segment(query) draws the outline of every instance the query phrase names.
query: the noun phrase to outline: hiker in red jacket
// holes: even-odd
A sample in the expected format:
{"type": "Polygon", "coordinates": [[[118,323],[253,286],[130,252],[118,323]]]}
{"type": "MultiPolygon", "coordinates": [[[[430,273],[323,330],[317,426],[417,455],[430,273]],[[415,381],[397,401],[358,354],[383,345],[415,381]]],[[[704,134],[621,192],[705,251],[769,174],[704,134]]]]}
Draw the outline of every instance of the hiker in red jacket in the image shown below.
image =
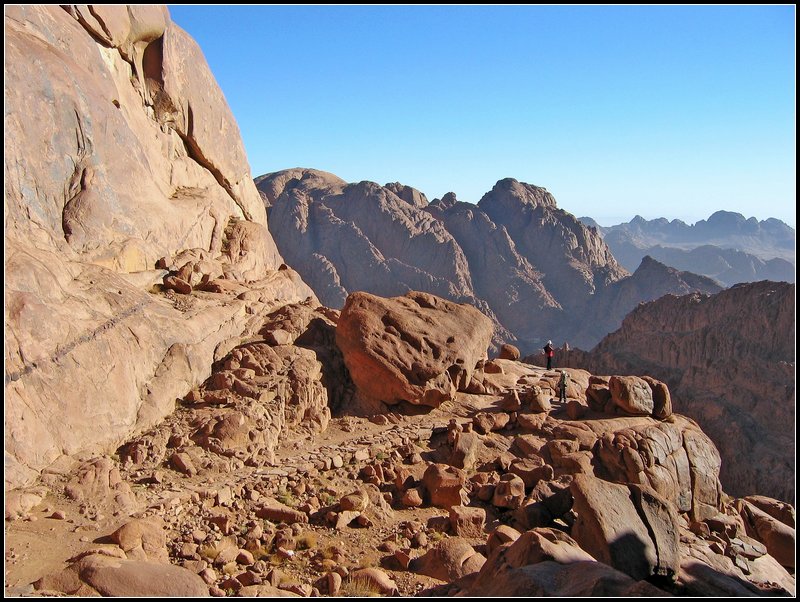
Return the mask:
{"type": "Polygon", "coordinates": [[[547,368],[548,370],[552,369],[552,361],[554,354],[554,349],[552,345],[552,341],[548,340],[546,345],[543,347],[547,360],[547,368]]]}

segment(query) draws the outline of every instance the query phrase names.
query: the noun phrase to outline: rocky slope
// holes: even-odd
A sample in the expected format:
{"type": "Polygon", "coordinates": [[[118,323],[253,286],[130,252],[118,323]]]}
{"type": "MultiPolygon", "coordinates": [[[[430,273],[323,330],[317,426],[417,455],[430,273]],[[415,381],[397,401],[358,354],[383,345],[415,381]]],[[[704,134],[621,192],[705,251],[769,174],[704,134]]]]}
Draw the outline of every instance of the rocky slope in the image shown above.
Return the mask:
{"type": "Polygon", "coordinates": [[[620,267],[599,235],[556,206],[555,199],[544,189],[510,179],[501,180],[475,205],[461,202],[451,193],[428,204],[424,194],[396,182],[383,187],[371,182],[349,184],[329,173],[297,168],[260,176],[255,180],[270,215],[270,227],[279,249],[328,306],[341,309],[347,293],[361,290],[384,296],[420,289],[462,303],[470,303],[494,320],[496,346],[505,341],[513,341],[527,354],[549,339],[589,347],[618,327],[624,315],[642,301],[651,300],[667,292],[678,294],[692,290],[717,291],[718,284],[683,274],[677,277],[664,266],[663,279],[654,278],[651,270],[638,270],[632,276],[620,267]],[[613,297],[614,311],[607,311],[613,297]]]}
{"type": "MultiPolygon", "coordinates": [[[[364,336],[340,349],[336,342],[350,338],[345,318],[313,301],[285,306],[261,318],[252,338],[223,355],[208,379],[183,397],[177,411],[150,430],[124,443],[113,457],[94,457],[73,468],[48,471],[36,485],[7,497],[7,593],[137,596],[432,595],[794,595],[794,509],[764,496],[731,500],[719,486],[720,457],[712,442],[694,422],[672,412],[668,387],[653,378],[601,377],[570,368],[566,404],[551,399],[560,374],[511,360],[478,361],[468,376],[451,372],[448,398],[435,408],[417,405],[412,414],[376,413],[367,418],[347,415],[356,398],[374,393],[358,387],[376,368],[351,361],[389,333],[399,341],[421,341],[446,332],[436,326],[453,315],[453,303],[416,292],[412,296],[359,306],[364,336]],[[417,297],[429,306],[422,320],[409,302],[417,297]],[[383,322],[387,307],[393,308],[391,324],[383,322]],[[339,416],[329,420],[333,404],[339,416]]],[[[372,362],[384,364],[386,387],[407,387],[418,375],[389,369],[409,359],[403,347],[389,342],[372,362]]],[[[460,355],[464,342],[444,340],[440,345],[419,345],[417,364],[460,355]]],[[[431,389],[420,388],[408,401],[422,402],[431,389]]],[[[474,345],[488,345],[488,330],[475,337],[474,345]]]]}
{"type": "Polygon", "coordinates": [[[755,491],[789,501],[794,500],[795,458],[794,454],[795,394],[795,286],[787,283],[759,282],[738,285],[714,295],[667,296],[639,307],[626,317],[621,328],[608,336],[589,353],[575,349],[559,355],[563,365],[584,367],[598,374],[650,374],[669,384],[675,409],[695,419],[716,443],[723,458],[721,478],[726,489],[737,495],[755,491]]]}
{"type": "Polygon", "coordinates": [[[281,303],[302,300],[314,294],[292,270],[277,271],[282,260],[268,231],[264,206],[252,182],[238,128],[196,42],[170,20],[167,8],[151,6],[53,6],[10,6],[5,9],[4,149],[5,175],[5,387],[6,486],[22,486],[61,457],[111,448],[133,432],[149,428],[173,410],[175,399],[208,376],[211,362],[237,343],[252,317],[281,303]],[[224,298],[213,292],[215,279],[225,280],[218,288],[237,282],[262,282],[249,299],[224,298]],[[202,284],[209,290],[188,300],[178,293],[202,284]],[[169,280],[164,290],[152,292],[166,275],[169,280]]]}
{"type": "Polygon", "coordinates": [[[629,222],[603,228],[590,218],[579,218],[582,222],[597,229],[621,265],[632,271],[648,255],[672,267],[708,276],[727,286],[742,282],[765,280],[794,282],[796,237],[794,229],[779,220],[773,219],[759,221],[754,218],[746,219],[738,213],[718,211],[707,220],[702,220],[690,226],[679,220],[656,219],[647,221],[638,216],[629,222]]]}

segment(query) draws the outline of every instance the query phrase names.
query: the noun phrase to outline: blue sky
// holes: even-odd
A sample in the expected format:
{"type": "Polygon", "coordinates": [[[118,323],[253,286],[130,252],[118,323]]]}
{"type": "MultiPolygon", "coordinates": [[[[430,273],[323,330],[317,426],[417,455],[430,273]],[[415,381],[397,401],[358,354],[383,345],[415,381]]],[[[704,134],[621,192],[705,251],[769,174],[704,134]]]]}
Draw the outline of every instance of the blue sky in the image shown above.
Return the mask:
{"type": "Polygon", "coordinates": [[[172,18],[198,41],[240,127],[254,176],[290,167],[311,167],[332,172],[348,181],[404,182],[421,190],[431,199],[453,190],[460,200],[475,202],[501,178],[510,177],[548,188],[562,208],[578,216],[589,215],[606,226],[635,216],[679,218],[692,223],[722,208],[762,219],[775,216],[795,227],[795,6],[644,6],[456,7],[434,6],[170,6],[172,18]]]}

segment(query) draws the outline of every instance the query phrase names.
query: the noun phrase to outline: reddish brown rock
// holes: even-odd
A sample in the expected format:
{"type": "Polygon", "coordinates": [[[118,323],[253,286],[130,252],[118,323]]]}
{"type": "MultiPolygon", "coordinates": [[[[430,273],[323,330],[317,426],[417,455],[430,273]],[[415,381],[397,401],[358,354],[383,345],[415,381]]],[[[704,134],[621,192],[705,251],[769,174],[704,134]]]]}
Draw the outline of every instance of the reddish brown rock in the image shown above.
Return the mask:
{"type": "Polygon", "coordinates": [[[269,499],[256,511],[256,515],[260,518],[264,518],[277,523],[283,522],[288,524],[301,523],[308,523],[308,516],[302,512],[289,507],[275,500],[269,499]]]}
{"type": "Polygon", "coordinates": [[[149,519],[135,519],[126,523],[115,531],[108,537],[117,544],[125,552],[128,559],[146,561],[165,562],[169,561],[163,522],[159,519],[151,518],[149,519]]]}
{"type": "Polygon", "coordinates": [[[641,596],[651,597],[668,596],[669,594],[645,581],[636,581],[624,573],[602,563],[596,562],[578,562],[565,565],[550,560],[536,564],[515,568],[504,567],[481,581],[481,585],[467,588],[467,596],[496,598],[505,597],[618,597],[641,596]]]}
{"type": "Polygon", "coordinates": [[[479,453],[483,446],[479,434],[468,432],[457,432],[455,438],[449,464],[457,468],[469,470],[473,468],[478,458],[479,453]]]}
{"type": "Polygon", "coordinates": [[[122,479],[117,463],[106,457],[90,460],[79,465],[73,473],[72,477],[64,488],[64,492],[69,498],[83,503],[90,502],[99,506],[107,505],[115,511],[133,512],[138,506],[134,495],[128,483],[122,479]]]}
{"type": "MultiPolygon", "coordinates": [[[[314,294],[293,271],[277,272],[281,259],[266,229],[266,212],[252,182],[238,127],[196,43],[171,21],[165,7],[147,6],[66,7],[15,6],[6,11],[6,105],[11,117],[6,123],[5,287],[10,347],[6,356],[7,483],[14,488],[33,481],[42,469],[64,456],[111,451],[133,432],[144,432],[174,410],[174,402],[207,377],[217,347],[244,332],[249,318],[242,301],[202,298],[163,300],[148,291],[166,275],[155,262],[192,248],[226,264],[230,276],[263,283],[270,299],[299,301],[314,294]],[[261,233],[240,236],[237,219],[261,233]],[[48,152],[37,152],[43,140],[48,140],[48,152]]],[[[203,270],[203,258],[193,262],[203,270]]]]}
{"type": "Polygon", "coordinates": [[[495,487],[492,499],[492,504],[499,508],[508,508],[513,509],[521,506],[525,496],[525,483],[517,474],[507,473],[501,477],[495,487]]]}
{"type": "Polygon", "coordinates": [[[423,555],[411,561],[409,568],[411,571],[446,581],[452,581],[480,570],[486,560],[484,556],[476,552],[468,542],[461,538],[451,537],[441,541],[423,555]]]}
{"type": "Polygon", "coordinates": [[[642,378],[650,386],[652,394],[654,407],[652,412],[653,417],[660,420],[664,420],[672,414],[672,404],[670,392],[666,384],[649,376],[643,376],[642,378]]]}
{"type": "Polygon", "coordinates": [[[521,533],[515,529],[506,525],[501,525],[491,532],[487,541],[487,553],[491,556],[493,551],[503,545],[517,540],[521,535],[521,533]]]}
{"type": "Polygon", "coordinates": [[[199,576],[183,568],[167,563],[158,563],[119,559],[102,554],[94,554],[82,558],[57,574],[43,578],[37,584],[38,589],[53,589],[67,594],[120,597],[204,597],[208,595],[208,587],[199,576]]]}
{"type": "Polygon", "coordinates": [[[554,474],[553,467],[545,462],[540,456],[532,456],[528,458],[514,460],[509,467],[509,471],[522,479],[526,489],[531,489],[541,480],[547,481],[552,479],[554,474]]]}
{"type": "Polygon", "coordinates": [[[794,529],[796,522],[796,517],[795,508],[790,504],[766,496],[758,495],[752,495],[744,498],[745,501],[759,509],[788,526],[794,529]]]}
{"type": "Polygon", "coordinates": [[[674,507],[652,490],[614,484],[586,475],[578,475],[570,487],[574,500],[573,507],[578,517],[572,530],[572,535],[582,548],[598,560],[614,567],[637,579],[648,577],[655,574],[669,576],[676,574],[680,564],[678,533],[678,516],[674,507]]]}
{"type": "Polygon", "coordinates": [[[499,351],[498,358],[502,359],[511,360],[518,360],[520,357],[520,351],[516,346],[506,343],[501,346],[499,351]]]}
{"type": "Polygon", "coordinates": [[[791,569],[795,568],[796,537],[794,529],[763,511],[754,505],[740,500],[741,513],[744,519],[748,534],[764,544],[769,554],[779,563],[783,566],[791,569]]]}
{"type": "Polygon", "coordinates": [[[411,292],[404,297],[386,299],[365,293],[355,293],[349,296],[340,316],[336,332],[336,340],[352,378],[362,396],[371,401],[393,404],[403,401],[435,407],[447,399],[451,399],[456,390],[467,388],[475,363],[485,356],[491,335],[491,322],[473,307],[453,303],[426,293],[411,292]]]}
{"type": "Polygon", "coordinates": [[[460,506],[454,506],[449,509],[449,518],[452,533],[458,536],[467,538],[474,537],[482,537],[486,518],[486,513],[484,509],[476,507],[460,506]]]}
{"type": "Polygon", "coordinates": [[[379,593],[386,596],[397,595],[397,586],[393,579],[385,572],[377,568],[370,567],[368,568],[360,569],[352,572],[348,577],[348,581],[353,582],[363,582],[369,590],[375,590],[379,593]]]}
{"type": "Polygon", "coordinates": [[[654,409],[653,394],[649,384],[641,378],[630,376],[612,376],[609,381],[609,389],[611,393],[611,398],[615,405],[625,414],[636,416],[644,416],[651,415],[654,409]]]}
{"type": "Polygon", "coordinates": [[[454,467],[440,464],[432,464],[426,470],[422,478],[422,482],[431,505],[445,509],[455,506],[465,505],[468,501],[465,489],[466,476],[463,471],[454,467]]]}

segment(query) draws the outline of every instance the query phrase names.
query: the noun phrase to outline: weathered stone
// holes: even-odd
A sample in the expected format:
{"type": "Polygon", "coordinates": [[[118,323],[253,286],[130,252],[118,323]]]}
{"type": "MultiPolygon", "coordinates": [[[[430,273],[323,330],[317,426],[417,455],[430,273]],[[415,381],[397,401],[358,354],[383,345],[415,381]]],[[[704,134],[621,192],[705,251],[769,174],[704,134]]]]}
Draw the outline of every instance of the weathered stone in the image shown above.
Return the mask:
{"type": "Polygon", "coordinates": [[[449,509],[449,518],[452,532],[457,536],[468,538],[473,537],[482,537],[486,516],[486,512],[482,508],[463,506],[454,506],[449,509]]]}
{"type": "Polygon", "coordinates": [[[131,520],[120,527],[109,536],[111,540],[118,544],[126,554],[128,559],[146,561],[165,562],[169,560],[163,523],[160,519],[150,518],[131,520]]]}
{"type": "Polygon", "coordinates": [[[506,525],[499,525],[495,530],[491,532],[486,544],[488,555],[491,556],[494,550],[507,543],[515,541],[521,536],[521,533],[515,529],[506,525]]]}
{"type": "Polygon", "coordinates": [[[550,481],[554,475],[553,467],[545,462],[540,456],[530,456],[530,457],[513,461],[508,470],[522,479],[526,489],[531,489],[541,480],[550,481]]]}
{"type": "Polygon", "coordinates": [[[411,571],[446,581],[452,581],[480,570],[486,560],[484,556],[476,552],[472,546],[463,539],[455,537],[442,540],[420,557],[412,560],[409,567],[411,571]]]}
{"type": "Polygon", "coordinates": [[[453,396],[456,390],[466,388],[476,362],[485,355],[491,334],[491,322],[473,307],[453,303],[426,293],[411,292],[404,297],[385,299],[365,293],[352,293],[340,315],[335,337],[352,378],[364,398],[376,402],[397,403],[402,401],[435,407],[453,396]]]}
{"type": "Polygon", "coordinates": [[[304,523],[308,523],[308,516],[302,512],[289,507],[275,500],[268,499],[264,503],[256,512],[256,516],[278,523],[282,522],[287,524],[304,523]]]}
{"type": "Polygon", "coordinates": [[[611,483],[586,475],[578,475],[570,487],[574,500],[574,509],[577,514],[577,520],[572,530],[572,535],[582,548],[598,560],[615,567],[635,578],[645,578],[654,574],[669,576],[677,572],[680,560],[678,550],[678,521],[675,509],[653,491],[642,488],[611,483]]]}
{"type": "Polygon", "coordinates": [[[518,360],[520,357],[520,352],[518,348],[510,344],[506,343],[501,346],[498,355],[499,359],[514,360],[518,360]]]}
{"type": "Polygon", "coordinates": [[[653,396],[652,391],[648,383],[642,379],[634,376],[612,376],[609,380],[609,387],[611,394],[611,398],[615,405],[623,412],[630,415],[652,415],[654,408],[653,396]]]}
{"type": "Polygon", "coordinates": [[[468,498],[464,486],[466,482],[466,477],[463,471],[454,467],[440,464],[432,464],[426,470],[423,476],[422,481],[431,505],[446,509],[453,506],[466,505],[468,498]]]}
{"type": "Polygon", "coordinates": [[[369,590],[375,589],[380,594],[388,596],[396,595],[398,591],[397,586],[393,579],[385,572],[377,568],[371,567],[354,571],[348,576],[348,580],[352,582],[363,582],[369,590]]]}
{"type": "Polygon", "coordinates": [[[478,434],[469,432],[458,432],[456,435],[449,463],[457,468],[469,470],[474,467],[480,451],[482,447],[481,438],[478,434]]]}
{"type": "Polygon", "coordinates": [[[494,493],[492,499],[492,504],[499,508],[509,508],[513,509],[521,506],[525,496],[525,483],[517,474],[508,473],[501,476],[500,480],[495,487],[494,493]]]}

